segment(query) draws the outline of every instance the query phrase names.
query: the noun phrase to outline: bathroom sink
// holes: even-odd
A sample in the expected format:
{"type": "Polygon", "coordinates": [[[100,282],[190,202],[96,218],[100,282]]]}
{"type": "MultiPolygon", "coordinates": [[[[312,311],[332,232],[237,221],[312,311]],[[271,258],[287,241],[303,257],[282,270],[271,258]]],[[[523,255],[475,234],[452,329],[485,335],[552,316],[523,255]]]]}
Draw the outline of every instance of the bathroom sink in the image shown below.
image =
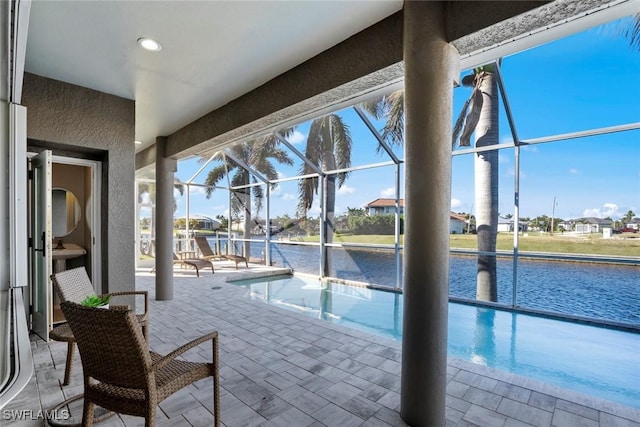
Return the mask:
{"type": "Polygon", "coordinates": [[[86,250],[82,247],[78,245],[67,243],[64,244],[64,249],[57,249],[54,245],[52,252],[52,256],[53,260],[64,260],[78,257],[86,254],[86,250]]]}

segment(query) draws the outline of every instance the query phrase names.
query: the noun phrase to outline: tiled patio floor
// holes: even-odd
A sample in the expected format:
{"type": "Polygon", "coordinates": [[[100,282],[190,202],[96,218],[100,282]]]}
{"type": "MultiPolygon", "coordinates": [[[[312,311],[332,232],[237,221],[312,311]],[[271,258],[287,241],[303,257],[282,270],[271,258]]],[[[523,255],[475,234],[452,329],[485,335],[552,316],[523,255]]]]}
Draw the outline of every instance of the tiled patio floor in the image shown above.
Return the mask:
{"type": "MultiPolygon", "coordinates": [[[[150,346],[162,354],[195,337],[213,330],[220,331],[221,414],[224,425],[231,427],[250,426],[282,426],[291,427],[314,426],[405,426],[398,414],[400,399],[400,343],[307,317],[245,298],[245,289],[225,283],[227,277],[242,274],[246,269],[235,270],[226,266],[213,275],[205,271],[198,279],[192,271],[176,270],[175,299],[171,301],[155,301],[154,276],[143,271],[136,276],[136,288],[150,292],[150,346]]],[[[448,367],[447,426],[640,426],[640,411],[464,361],[450,359],[448,367]]],[[[32,344],[36,373],[29,385],[1,414],[3,427],[41,426],[43,419],[27,420],[23,418],[37,418],[38,411],[50,409],[66,398],[82,392],[81,359],[76,355],[71,384],[61,388],[66,350],[66,343],[53,342],[48,345],[38,338],[33,338],[32,344]],[[19,412],[23,420],[13,419],[19,412]]],[[[212,382],[210,378],[187,388],[161,403],[158,413],[158,426],[208,426],[212,424],[212,382]]],[[[144,426],[142,418],[116,416],[97,425],[104,426],[144,426]]],[[[195,360],[211,360],[211,345],[204,345],[186,354],[195,360]]]]}

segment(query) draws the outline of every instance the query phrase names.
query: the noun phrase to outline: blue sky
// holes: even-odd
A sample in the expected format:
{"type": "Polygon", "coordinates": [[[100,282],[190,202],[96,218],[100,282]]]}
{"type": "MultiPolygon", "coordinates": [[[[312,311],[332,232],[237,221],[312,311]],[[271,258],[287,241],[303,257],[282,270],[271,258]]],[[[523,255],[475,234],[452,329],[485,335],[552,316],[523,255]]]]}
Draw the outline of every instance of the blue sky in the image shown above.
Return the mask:
{"type": "MultiPolygon", "coordinates": [[[[630,47],[628,41],[617,30],[619,25],[609,24],[505,58],[502,65],[503,76],[519,138],[526,139],[640,122],[640,51],[630,47]]],[[[522,149],[520,156],[520,216],[527,217],[545,215],[568,219],[586,216],[621,218],[630,209],[640,216],[640,129],[620,133],[575,139],[570,141],[532,145],[522,149]]],[[[394,197],[394,184],[393,166],[354,172],[337,194],[336,213],[345,213],[347,208],[359,207],[379,197],[394,197]]],[[[376,152],[376,140],[350,108],[339,113],[349,125],[353,139],[352,166],[389,161],[388,156],[376,152]]],[[[452,210],[458,212],[473,212],[473,155],[467,154],[453,157],[452,210]]],[[[500,150],[500,214],[513,214],[514,164],[514,149],[500,150]]],[[[204,198],[201,189],[192,188],[190,213],[214,217],[219,214],[226,215],[228,195],[223,191],[216,191],[211,199],[204,198]]],[[[297,203],[297,182],[281,183],[272,195],[271,217],[287,214],[294,217],[297,203]]],[[[201,165],[197,159],[179,161],[176,177],[181,180],[189,180],[201,165]]],[[[304,153],[308,123],[302,123],[290,141],[304,153]]],[[[454,95],[454,120],[471,90],[466,88],[456,88],[454,95]]],[[[500,142],[507,143],[513,140],[503,109],[500,119],[500,142]]],[[[300,167],[300,161],[294,167],[276,166],[281,177],[295,177],[300,167]]],[[[185,215],[185,196],[177,198],[178,209],[175,216],[185,215]]],[[[204,181],[206,170],[196,181],[204,181]]],[[[394,151],[403,158],[401,147],[394,151]]],[[[318,214],[317,206],[309,214],[318,214]]]]}

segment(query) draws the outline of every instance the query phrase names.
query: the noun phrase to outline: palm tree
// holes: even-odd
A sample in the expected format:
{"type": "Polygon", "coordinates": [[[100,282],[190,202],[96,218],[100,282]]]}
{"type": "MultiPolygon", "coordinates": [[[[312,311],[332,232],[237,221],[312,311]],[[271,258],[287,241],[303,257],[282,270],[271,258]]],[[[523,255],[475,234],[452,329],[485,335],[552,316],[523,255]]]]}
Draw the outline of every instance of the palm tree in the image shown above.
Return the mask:
{"type": "MultiPolygon", "coordinates": [[[[140,182],[138,185],[138,203],[144,203],[145,195],[146,193],[149,200],[152,204],[151,210],[150,231],[151,239],[155,239],[155,215],[156,209],[155,205],[156,201],[156,186],[155,182],[140,182]]],[[[178,190],[181,196],[184,194],[184,184],[174,183],[174,189],[178,190]]],[[[174,196],[173,203],[173,212],[177,211],[177,203],[174,196]]],[[[147,251],[152,251],[151,245],[150,243],[146,250],[147,251]]]]}
{"type": "MultiPolygon", "coordinates": [[[[306,158],[321,171],[328,171],[349,168],[351,164],[351,157],[352,141],[350,131],[348,126],[338,114],[330,114],[312,121],[307,139],[305,154],[306,158]]],[[[341,172],[336,174],[330,174],[323,178],[325,218],[324,237],[326,243],[332,243],[334,230],[336,184],[339,189],[348,177],[348,172],[341,172]]],[[[301,180],[299,187],[299,193],[298,216],[305,217],[307,212],[312,206],[320,184],[318,176],[301,180]]],[[[323,251],[326,259],[324,275],[331,275],[331,252],[324,246],[323,251]]],[[[302,175],[315,173],[313,168],[305,162],[300,171],[302,175]]]]}
{"type": "Polygon", "coordinates": [[[635,213],[631,210],[630,209],[622,219],[623,223],[624,221],[623,227],[626,227],[626,224],[631,222],[635,216],[635,213]]]}
{"type": "MultiPolygon", "coordinates": [[[[475,216],[478,244],[477,299],[497,301],[497,270],[496,257],[486,253],[495,253],[496,248],[498,213],[498,150],[491,150],[476,154],[475,163],[475,189],[477,212],[475,216]]],[[[475,147],[498,145],[498,91],[493,66],[486,66],[476,70],[474,74],[464,77],[462,84],[474,88],[470,97],[465,104],[454,128],[453,144],[460,137],[460,146],[470,146],[470,139],[475,131],[476,136],[475,147]]],[[[377,119],[386,119],[381,135],[388,143],[400,145],[404,144],[404,91],[396,91],[381,98],[377,98],[360,104],[362,108],[377,119]]]]}
{"type": "MultiPolygon", "coordinates": [[[[477,299],[497,302],[497,260],[495,254],[496,249],[498,214],[498,150],[489,150],[476,153],[474,165],[475,169],[475,185],[476,227],[478,247],[477,286],[477,299]]],[[[466,102],[454,127],[452,144],[455,145],[459,135],[459,146],[469,146],[471,136],[475,131],[475,147],[479,148],[498,144],[498,90],[493,65],[477,68],[472,75],[465,76],[462,80],[462,84],[473,88],[470,98],[466,102]]]]}
{"type": "MultiPolygon", "coordinates": [[[[256,213],[261,210],[264,195],[262,186],[257,185],[249,187],[249,185],[259,183],[256,177],[234,159],[263,175],[268,180],[274,180],[278,178],[278,174],[272,160],[280,164],[292,165],[293,161],[287,152],[280,147],[280,143],[275,136],[270,135],[236,145],[230,148],[230,156],[227,156],[224,162],[214,167],[208,174],[205,180],[207,187],[205,193],[207,198],[210,198],[218,183],[226,177],[230,180],[230,188],[242,187],[231,191],[231,203],[230,207],[232,215],[244,217],[244,256],[250,256],[250,242],[248,241],[252,227],[252,196],[256,213]]],[[[283,135],[290,135],[293,131],[293,127],[282,132],[283,135]]],[[[278,184],[271,184],[271,188],[275,188],[278,184]]]]}
{"type": "MultiPolygon", "coordinates": [[[[138,196],[138,203],[144,203],[144,194],[148,194],[149,199],[155,206],[156,192],[156,187],[155,183],[141,182],[138,187],[139,191],[138,196]]],[[[184,194],[184,184],[174,183],[174,189],[178,190],[181,196],[184,194]]],[[[177,203],[174,197],[173,208],[174,213],[177,209],[177,203]]]]}
{"type": "MultiPolygon", "coordinates": [[[[385,121],[381,134],[382,138],[392,145],[402,146],[404,143],[404,90],[399,90],[389,94],[366,101],[359,105],[362,109],[377,119],[384,119],[385,121]]],[[[380,151],[381,148],[379,144],[376,150],[380,151]]]]}

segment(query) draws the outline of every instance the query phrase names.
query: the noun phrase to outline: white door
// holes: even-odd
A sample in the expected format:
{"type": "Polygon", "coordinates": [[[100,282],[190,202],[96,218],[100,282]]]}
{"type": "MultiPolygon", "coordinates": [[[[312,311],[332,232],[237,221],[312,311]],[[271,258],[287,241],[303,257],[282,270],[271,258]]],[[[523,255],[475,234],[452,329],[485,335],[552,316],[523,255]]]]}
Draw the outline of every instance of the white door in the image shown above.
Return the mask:
{"type": "Polygon", "coordinates": [[[31,182],[31,203],[32,211],[31,237],[32,241],[31,250],[32,267],[31,271],[32,311],[32,330],[43,339],[47,341],[52,322],[52,288],[50,278],[52,271],[52,217],[51,213],[52,199],[51,151],[46,150],[31,159],[31,170],[33,174],[31,182]]]}

